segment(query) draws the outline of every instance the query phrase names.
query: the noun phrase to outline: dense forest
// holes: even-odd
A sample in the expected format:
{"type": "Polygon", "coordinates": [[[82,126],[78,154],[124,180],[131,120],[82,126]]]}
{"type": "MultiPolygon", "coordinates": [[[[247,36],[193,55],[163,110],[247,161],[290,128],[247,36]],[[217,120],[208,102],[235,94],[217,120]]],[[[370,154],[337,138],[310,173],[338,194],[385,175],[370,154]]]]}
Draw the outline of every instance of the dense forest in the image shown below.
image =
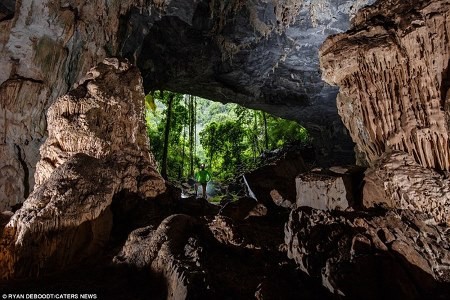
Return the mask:
{"type": "Polygon", "coordinates": [[[162,176],[168,179],[178,180],[192,177],[200,163],[204,163],[215,180],[225,181],[244,171],[257,167],[261,163],[260,158],[262,153],[281,147],[287,143],[298,141],[309,143],[309,137],[306,129],[295,122],[275,117],[264,112],[248,109],[235,104],[224,104],[192,96],[165,91],[157,91],[146,96],[146,123],[152,151],[158,163],[162,176]]]}

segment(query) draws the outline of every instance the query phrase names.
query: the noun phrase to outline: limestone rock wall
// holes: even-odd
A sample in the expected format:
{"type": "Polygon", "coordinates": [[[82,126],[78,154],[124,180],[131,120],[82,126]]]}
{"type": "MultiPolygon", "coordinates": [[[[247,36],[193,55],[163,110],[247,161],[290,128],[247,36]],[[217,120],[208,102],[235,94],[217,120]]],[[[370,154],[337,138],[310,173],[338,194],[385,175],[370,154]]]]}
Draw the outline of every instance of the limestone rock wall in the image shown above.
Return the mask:
{"type": "Polygon", "coordinates": [[[91,68],[108,56],[116,55],[119,48],[119,35],[120,19],[132,7],[142,7],[147,4],[137,0],[117,1],[96,0],[92,1],[76,1],[72,0],[56,1],[45,0],[27,1],[6,0],[0,4],[0,63],[2,67],[0,77],[0,210],[10,209],[15,204],[23,202],[33,190],[35,167],[39,157],[39,147],[47,136],[46,110],[57,98],[65,93],[91,68]]]}
{"type": "Polygon", "coordinates": [[[113,215],[110,207],[115,196],[125,192],[143,199],[152,198],[166,191],[165,182],[155,169],[155,163],[149,152],[149,144],[144,121],[144,94],[139,70],[123,60],[115,59],[106,59],[90,71],[74,90],[56,100],[48,111],[49,137],[41,148],[41,160],[37,163],[36,187],[20,209],[14,215],[5,227],[0,246],[0,278],[37,275],[42,271],[50,271],[63,268],[67,265],[78,261],[97,252],[109,238],[112,226],[113,215]]]}
{"type": "Polygon", "coordinates": [[[372,163],[386,150],[401,150],[407,152],[424,167],[450,170],[449,128],[448,123],[449,105],[449,75],[450,3],[445,0],[435,0],[407,1],[389,0],[360,11],[354,20],[353,29],[344,34],[340,34],[327,39],[321,49],[321,66],[324,78],[328,83],[338,85],[340,90],[337,102],[339,113],[357,146],[365,155],[368,162],[372,163]]]}

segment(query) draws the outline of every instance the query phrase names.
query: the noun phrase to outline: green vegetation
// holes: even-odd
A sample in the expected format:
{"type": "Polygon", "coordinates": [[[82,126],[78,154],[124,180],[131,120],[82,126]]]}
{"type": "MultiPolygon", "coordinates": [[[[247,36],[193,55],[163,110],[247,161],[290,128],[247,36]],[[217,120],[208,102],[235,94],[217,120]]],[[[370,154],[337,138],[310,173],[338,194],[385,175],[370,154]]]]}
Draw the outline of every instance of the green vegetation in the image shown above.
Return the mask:
{"type": "Polygon", "coordinates": [[[154,93],[146,96],[146,119],[152,152],[158,162],[161,174],[166,178],[179,180],[183,178],[191,177],[201,162],[205,163],[215,180],[226,180],[232,178],[238,173],[256,167],[260,162],[259,156],[264,152],[282,147],[284,144],[297,141],[310,142],[307,130],[295,122],[282,119],[272,116],[263,112],[244,108],[236,104],[223,104],[196,97],[164,91],[154,93]]]}

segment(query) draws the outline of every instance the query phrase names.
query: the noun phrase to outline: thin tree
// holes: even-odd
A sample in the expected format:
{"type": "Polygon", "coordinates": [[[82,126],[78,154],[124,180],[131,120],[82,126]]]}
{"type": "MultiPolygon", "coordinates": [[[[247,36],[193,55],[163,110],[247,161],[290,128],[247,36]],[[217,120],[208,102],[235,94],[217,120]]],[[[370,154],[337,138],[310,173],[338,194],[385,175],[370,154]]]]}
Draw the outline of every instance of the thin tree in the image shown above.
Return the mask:
{"type": "Polygon", "coordinates": [[[268,150],[269,146],[268,128],[267,125],[267,117],[265,112],[262,112],[263,119],[264,125],[264,140],[265,150],[268,150]]]}
{"type": "MultiPolygon", "coordinates": [[[[185,150],[186,138],[186,128],[189,123],[189,111],[187,115],[186,114],[184,115],[183,126],[183,138],[182,153],[181,170],[179,175],[179,179],[184,176],[184,168],[186,152],[185,150]]],[[[184,95],[184,104],[187,109],[188,106],[187,95],[184,95]]]]}
{"type": "Polygon", "coordinates": [[[194,159],[196,155],[196,104],[195,97],[191,95],[189,97],[189,141],[190,153],[189,151],[190,157],[190,171],[189,173],[191,177],[194,176],[194,159]]]}
{"type": "Polygon", "coordinates": [[[166,120],[164,136],[164,142],[162,160],[161,175],[164,179],[168,180],[167,169],[167,161],[168,155],[169,141],[172,110],[172,105],[175,94],[170,92],[168,96],[167,109],[166,116],[166,120]]]}

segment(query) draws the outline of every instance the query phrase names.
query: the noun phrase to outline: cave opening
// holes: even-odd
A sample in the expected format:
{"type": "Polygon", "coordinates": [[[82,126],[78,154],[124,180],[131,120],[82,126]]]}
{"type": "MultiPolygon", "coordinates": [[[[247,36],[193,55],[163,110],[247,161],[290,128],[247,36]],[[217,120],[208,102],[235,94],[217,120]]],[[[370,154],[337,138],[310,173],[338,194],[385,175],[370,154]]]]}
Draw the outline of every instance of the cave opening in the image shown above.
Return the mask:
{"type": "MultiPolygon", "coordinates": [[[[207,193],[213,202],[217,202],[222,195],[223,185],[238,181],[240,176],[266,164],[273,157],[280,157],[285,152],[294,148],[301,149],[310,164],[314,164],[314,153],[312,145],[312,139],[307,130],[296,122],[277,117],[262,111],[249,109],[234,103],[225,104],[190,95],[164,91],[158,91],[147,94],[145,100],[147,133],[149,137],[151,150],[157,161],[161,174],[172,182],[186,187],[191,185],[200,165],[204,164],[210,174],[213,181],[208,184],[207,193]]],[[[197,191],[192,189],[184,189],[184,196],[197,191]]]]}

